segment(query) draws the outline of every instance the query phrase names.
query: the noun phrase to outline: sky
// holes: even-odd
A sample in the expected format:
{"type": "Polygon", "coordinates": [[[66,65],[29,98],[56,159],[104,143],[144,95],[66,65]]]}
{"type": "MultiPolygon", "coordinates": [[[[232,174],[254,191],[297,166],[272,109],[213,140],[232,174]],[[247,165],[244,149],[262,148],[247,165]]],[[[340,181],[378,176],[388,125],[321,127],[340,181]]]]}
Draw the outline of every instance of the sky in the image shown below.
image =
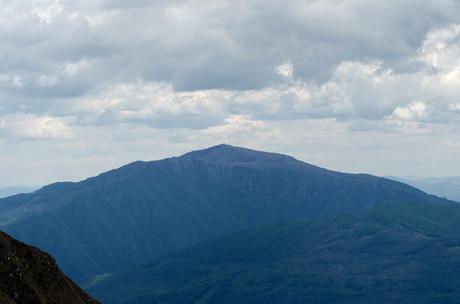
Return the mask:
{"type": "Polygon", "coordinates": [[[0,185],[42,185],[57,181],[82,179],[136,160],[155,160],[222,143],[288,154],[304,161],[335,170],[397,176],[460,176],[460,0],[389,0],[385,1],[353,0],[189,0],[81,0],[77,1],[57,0],[0,1],[0,185]]]}

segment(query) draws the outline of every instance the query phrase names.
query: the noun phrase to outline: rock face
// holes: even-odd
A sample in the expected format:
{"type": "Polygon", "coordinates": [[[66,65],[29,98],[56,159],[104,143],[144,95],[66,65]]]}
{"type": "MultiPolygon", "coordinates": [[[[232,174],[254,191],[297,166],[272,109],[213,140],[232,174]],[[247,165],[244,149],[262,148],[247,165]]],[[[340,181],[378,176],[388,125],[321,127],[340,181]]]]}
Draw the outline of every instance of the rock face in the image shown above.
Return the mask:
{"type": "Polygon", "coordinates": [[[0,234],[0,303],[5,304],[83,304],[95,304],[99,303],[90,297],[61,272],[52,257],[36,248],[29,246],[17,241],[1,231],[0,234]]]}
{"type": "Polygon", "coordinates": [[[225,145],[214,147],[163,160],[146,162],[136,162],[78,183],[58,183],[43,188],[33,193],[20,195],[0,200],[0,228],[16,238],[43,249],[55,257],[63,271],[74,279],[123,270],[153,258],[179,250],[193,244],[229,233],[283,220],[300,220],[330,217],[343,213],[362,214],[374,206],[390,202],[422,202],[445,203],[446,201],[418,190],[405,184],[365,174],[347,174],[328,170],[305,163],[285,155],[262,152],[225,145]]]}

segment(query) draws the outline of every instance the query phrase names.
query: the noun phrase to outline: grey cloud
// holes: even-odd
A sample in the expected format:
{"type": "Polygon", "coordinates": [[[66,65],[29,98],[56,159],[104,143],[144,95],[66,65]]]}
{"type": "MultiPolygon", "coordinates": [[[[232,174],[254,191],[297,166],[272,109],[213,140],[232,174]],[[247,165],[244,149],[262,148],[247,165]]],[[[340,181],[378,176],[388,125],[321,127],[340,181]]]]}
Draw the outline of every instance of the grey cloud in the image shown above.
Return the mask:
{"type": "MultiPolygon", "coordinates": [[[[397,1],[373,2],[354,0],[338,2],[328,1],[214,1],[139,1],[104,1],[93,4],[89,1],[80,1],[76,4],[62,2],[63,12],[56,15],[49,24],[38,24],[37,18],[31,18],[9,27],[0,34],[5,41],[0,48],[2,70],[24,74],[32,73],[53,74],[59,70],[59,63],[93,58],[94,69],[88,70],[84,77],[92,78],[92,86],[80,86],[81,94],[103,81],[140,79],[171,82],[177,90],[196,90],[222,88],[239,90],[260,88],[277,80],[273,67],[287,61],[294,65],[297,77],[308,80],[321,82],[327,80],[334,66],[345,60],[381,60],[394,69],[404,68],[408,58],[419,46],[427,32],[434,27],[447,24],[459,17],[458,3],[452,0],[439,1],[435,4],[430,1],[397,1]]],[[[22,8],[28,10],[25,1],[22,8]]]]}

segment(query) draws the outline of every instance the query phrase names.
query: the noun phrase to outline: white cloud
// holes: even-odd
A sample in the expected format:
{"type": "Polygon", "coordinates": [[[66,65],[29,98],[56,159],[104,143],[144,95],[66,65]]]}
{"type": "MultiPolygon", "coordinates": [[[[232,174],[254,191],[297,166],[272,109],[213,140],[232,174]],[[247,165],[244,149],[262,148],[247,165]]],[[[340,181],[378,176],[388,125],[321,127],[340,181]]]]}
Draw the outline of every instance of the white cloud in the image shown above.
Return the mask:
{"type": "Polygon", "coordinates": [[[460,112],[460,103],[457,103],[453,104],[449,104],[448,110],[449,109],[451,111],[456,112],[460,112]]]}
{"type": "Polygon", "coordinates": [[[50,139],[69,138],[72,133],[69,125],[69,118],[61,118],[46,116],[37,116],[30,114],[16,114],[12,115],[7,115],[0,118],[0,135],[6,139],[50,139]]]}
{"type": "Polygon", "coordinates": [[[64,63],[63,68],[63,72],[68,75],[70,76],[74,76],[87,69],[91,66],[91,63],[87,60],[83,59],[83,60],[76,61],[74,62],[70,62],[64,63]]]}
{"type": "Polygon", "coordinates": [[[458,51],[457,47],[453,47],[457,50],[452,50],[452,47],[458,39],[458,35],[460,34],[460,24],[452,24],[442,28],[433,30],[428,33],[419,52],[420,53],[419,60],[434,68],[449,69],[452,65],[451,59],[452,51],[457,53],[455,57],[458,57],[458,51]]]}
{"type": "Polygon", "coordinates": [[[253,119],[249,116],[245,115],[230,115],[225,119],[223,124],[211,127],[198,134],[200,135],[209,136],[223,142],[230,142],[237,138],[241,141],[251,142],[254,137],[258,138],[260,140],[265,140],[269,139],[274,140],[279,140],[279,130],[269,128],[265,122],[253,119]]]}
{"type": "Polygon", "coordinates": [[[170,84],[138,81],[131,83],[122,83],[111,85],[105,88],[97,95],[93,97],[83,97],[74,102],[74,106],[69,109],[71,113],[79,117],[82,124],[111,124],[125,122],[148,124],[159,127],[200,127],[206,127],[215,123],[216,119],[226,117],[226,104],[232,93],[227,91],[218,90],[210,91],[176,92],[170,84]]]}
{"type": "Polygon", "coordinates": [[[56,17],[62,13],[64,9],[64,5],[62,4],[60,0],[33,0],[34,6],[31,10],[31,14],[39,19],[41,23],[45,23],[48,24],[52,22],[56,17]]]}
{"type": "Polygon", "coordinates": [[[17,75],[4,74],[0,74],[0,86],[4,88],[19,88],[23,86],[23,82],[21,76],[17,75]]]}
{"type": "Polygon", "coordinates": [[[397,107],[389,117],[391,119],[397,120],[400,121],[419,121],[425,119],[428,115],[427,110],[427,106],[422,102],[418,101],[414,101],[405,107],[397,107]]]}
{"type": "Polygon", "coordinates": [[[292,64],[290,63],[283,63],[285,64],[277,65],[275,69],[277,73],[287,79],[292,79],[294,72],[294,68],[292,64]]]}

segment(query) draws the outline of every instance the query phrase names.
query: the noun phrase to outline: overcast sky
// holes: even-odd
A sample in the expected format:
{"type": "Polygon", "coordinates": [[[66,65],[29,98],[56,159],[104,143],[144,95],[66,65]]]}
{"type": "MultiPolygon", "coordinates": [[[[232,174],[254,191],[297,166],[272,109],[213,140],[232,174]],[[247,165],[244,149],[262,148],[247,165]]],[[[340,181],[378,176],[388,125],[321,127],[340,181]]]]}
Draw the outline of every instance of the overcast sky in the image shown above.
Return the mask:
{"type": "Polygon", "coordinates": [[[150,160],[181,154],[190,150],[223,143],[289,154],[302,160],[332,169],[351,172],[367,172],[379,175],[400,175],[437,176],[460,175],[460,2],[456,0],[320,0],[215,0],[211,1],[113,0],[0,0],[0,185],[41,185],[55,181],[82,179],[135,160],[150,160]]]}

